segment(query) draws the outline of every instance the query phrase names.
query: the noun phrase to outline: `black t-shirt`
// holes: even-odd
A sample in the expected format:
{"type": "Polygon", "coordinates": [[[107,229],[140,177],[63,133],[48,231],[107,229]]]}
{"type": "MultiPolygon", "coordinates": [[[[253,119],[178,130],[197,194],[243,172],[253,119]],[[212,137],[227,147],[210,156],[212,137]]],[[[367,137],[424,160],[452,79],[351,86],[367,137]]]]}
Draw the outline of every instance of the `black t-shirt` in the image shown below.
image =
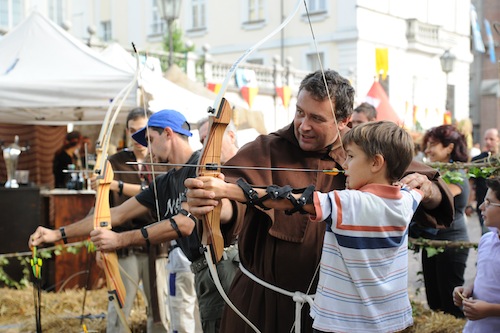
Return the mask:
{"type": "Polygon", "coordinates": [[[64,149],[62,151],[55,155],[53,161],[53,171],[55,182],[55,188],[66,188],[68,182],[71,178],[71,173],[64,173],[63,170],[69,169],[69,164],[76,164],[77,160],[76,156],[69,156],[64,149]]]}
{"type": "MultiPolygon", "coordinates": [[[[118,171],[114,173],[114,180],[121,180],[125,183],[143,185],[149,185],[149,184],[144,176],[143,178],[138,169],[138,165],[131,165],[126,162],[135,162],[137,161],[133,151],[125,149],[109,157],[108,159],[112,167],[113,171],[118,171]],[[119,173],[119,171],[128,171],[130,173],[119,173]]],[[[156,221],[153,216],[152,211],[133,219],[129,219],[121,225],[113,227],[113,231],[120,232],[140,228],[151,223],[156,221]]],[[[122,193],[122,195],[115,191],[110,191],[110,206],[113,207],[120,205],[130,198],[130,197],[122,193]]]]}
{"type": "MultiPolygon", "coordinates": [[[[163,175],[156,177],[155,181],[158,194],[158,201],[160,214],[162,220],[167,219],[172,216],[177,215],[181,207],[182,199],[186,191],[184,184],[184,180],[188,178],[192,178],[196,177],[196,167],[183,167],[177,170],[173,169],[163,175]]],[[[202,245],[198,236],[197,231],[195,227],[191,235],[176,240],[176,241],[190,261],[198,259],[201,255],[200,249],[202,245]]],[[[136,195],[136,199],[143,205],[155,211],[156,200],[153,186],[136,195]]],[[[193,153],[186,164],[197,164],[201,153],[198,151],[193,153]]]]}

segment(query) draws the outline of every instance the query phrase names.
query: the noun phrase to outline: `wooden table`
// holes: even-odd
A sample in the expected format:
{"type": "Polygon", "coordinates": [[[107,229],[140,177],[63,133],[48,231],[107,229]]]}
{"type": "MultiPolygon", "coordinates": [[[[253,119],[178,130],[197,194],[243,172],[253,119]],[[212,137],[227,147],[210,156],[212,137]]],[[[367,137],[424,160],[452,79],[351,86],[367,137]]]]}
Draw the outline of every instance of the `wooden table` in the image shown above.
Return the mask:
{"type": "MultiPolygon", "coordinates": [[[[90,274],[88,288],[93,289],[101,287],[103,282],[104,272],[95,264],[95,253],[87,254],[86,249],[82,248],[79,254],[65,253],[55,257],[54,270],[54,278],[55,290],[78,287],[82,288],[86,286],[88,276],[87,272],[90,264],[90,274]]],[[[51,226],[55,229],[71,224],[83,218],[89,214],[94,204],[95,192],[86,190],[80,191],[61,189],[55,189],[42,193],[48,198],[50,209],[50,216],[51,226]]],[[[68,238],[68,242],[74,242],[89,239],[86,237],[68,238]]]]}

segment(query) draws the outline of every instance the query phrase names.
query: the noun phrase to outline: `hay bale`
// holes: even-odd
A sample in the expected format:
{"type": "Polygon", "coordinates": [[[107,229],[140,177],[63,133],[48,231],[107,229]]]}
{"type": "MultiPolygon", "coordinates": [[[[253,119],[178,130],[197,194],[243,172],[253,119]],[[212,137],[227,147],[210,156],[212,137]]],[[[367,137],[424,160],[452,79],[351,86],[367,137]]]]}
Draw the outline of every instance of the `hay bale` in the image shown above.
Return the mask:
{"type": "MultiPolygon", "coordinates": [[[[83,288],[58,292],[48,292],[42,291],[41,300],[41,307],[42,329],[44,333],[79,332],[83,331],[80,321],[84,292],[83,288]]],[[[30,287],[22,290],[1,288],[2,300],[0,307],[0,331],[8,333],[23,332],[36,332],[36,325],[34,303],[34,289],[30,287]]],[[[107,290],[103,289],[87,291],[84,315],[89,314],[95,318],[83,320],[89,332],[106,332],[106,316],[108,304],[107,290]]],[[[129,324],[133,332],[146,332],[146,307],[143,298],[138,296],[130,315],[129,324]]]]}
{"type": "MultiPolygon", "coordinates": [[[[56,292],[42,292],[41,311],[43,333],[76,332],[82,332],[79,316],[81,315],[84,290],[79,289],[56,292]]],[[[0,306],[0,331],[7,333],[36,332],[33,288],[29,287],[23,290],[0,288],[2,299],[0,306]]],[[[423,303],[412,302],[414,325],[406,329],[402,333],[450,333],[461,332],[465,323],[465,319],[458,319],[451,315],[431,311],[423,303]]],[[[106,317],[108,302],[106,289],[88,290],[84,314],[102,315],[102,318],[87,319],[83,320],[89,332],[105,332],[106,326],[106,317]]],[[[146,332],[146,323],[147,319],[145,302],[140,293],[130,314],[129,325],[133,332],[146,332]]]]}

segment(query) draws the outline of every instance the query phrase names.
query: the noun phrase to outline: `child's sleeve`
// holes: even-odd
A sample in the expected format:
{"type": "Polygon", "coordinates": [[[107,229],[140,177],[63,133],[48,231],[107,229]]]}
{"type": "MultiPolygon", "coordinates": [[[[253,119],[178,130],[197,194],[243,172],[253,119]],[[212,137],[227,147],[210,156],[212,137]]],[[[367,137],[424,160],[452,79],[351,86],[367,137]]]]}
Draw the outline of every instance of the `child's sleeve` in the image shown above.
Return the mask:
{"type": "Polygon", "coordinates": [[[332,206],[330,197],[330,193],[323,193],[316,191],[313,197],[313,202],[315,210],[315,214],[310,214],[310,220],[313,222],[320,222],[325,220],[331,215],[332,211],[332,206]]]}

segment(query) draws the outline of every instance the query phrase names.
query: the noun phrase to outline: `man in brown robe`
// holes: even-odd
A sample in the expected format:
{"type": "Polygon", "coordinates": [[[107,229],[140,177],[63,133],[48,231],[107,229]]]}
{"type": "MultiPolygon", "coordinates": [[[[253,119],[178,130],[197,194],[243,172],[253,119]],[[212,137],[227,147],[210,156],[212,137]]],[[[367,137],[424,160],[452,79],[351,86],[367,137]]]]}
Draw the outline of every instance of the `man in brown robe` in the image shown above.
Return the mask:
{"type": "MultiPolygon", "coordinates": [[[[328,87],[326,91],[321,71],[311,73],[303,80],[299,89],[296,114],[293,123],[274,133],[258,137],[255,141],[244,146],[225,165],[269,167],[280,167],[317,170],[340,169],[346,157],[340,137],[349,130],[347,125],[353,110],[354,90],[347,80],[334,71],[329,69],[325,74],[328,87]],[[335,111],[335,120],[332,113],[332,104],[335,111]]],[[[233,223],[233,232],[238,233],[239,253],[242,266],[259,279],[292,293],[298,291],[305,294],[315,294],[318,277],[318,271],[326,223],[309,223],[309,216],[296,213],[290,216],[281,211],[265,210],[255,206],[245,205],[224,199],[221,222],[233,223]]],[[[295,302],[291,297],[267,288],[254,281],[240,270],[234,279],[229,295],[232,302],[261,332],[276,333],[293,331],[295,320],[295,302]]],[[[436,171],[422,164],[412,163],[402,182],[422,190],[425,197],[417,213],[419,221],[425,220],[428,225],[450,225],[453,217],[453,203],[451,195],[436,171]]],[[[324,192],[345,188],[345,177],[341,174],[333,176],[320,172],[309,172],[241,169],[224,169],[226,180],[232,182],[241,177],[248,183],[256,186],[289,185],[294,188],[305,188],[312,183],[318,191],[324,192]]],[[[206,214],[216,204],[201,187],[201,182],[195,179],[189,179],[184,183],[189,189],[187,194],[191,213],[198,215],[206,214]]],[[[254,332],[231,308],[226,306],[220,332],[254,332]]],[[[302,332],[312,332],[312,321],[307,302],[302,308],[301,323],[302,332]]]]}

